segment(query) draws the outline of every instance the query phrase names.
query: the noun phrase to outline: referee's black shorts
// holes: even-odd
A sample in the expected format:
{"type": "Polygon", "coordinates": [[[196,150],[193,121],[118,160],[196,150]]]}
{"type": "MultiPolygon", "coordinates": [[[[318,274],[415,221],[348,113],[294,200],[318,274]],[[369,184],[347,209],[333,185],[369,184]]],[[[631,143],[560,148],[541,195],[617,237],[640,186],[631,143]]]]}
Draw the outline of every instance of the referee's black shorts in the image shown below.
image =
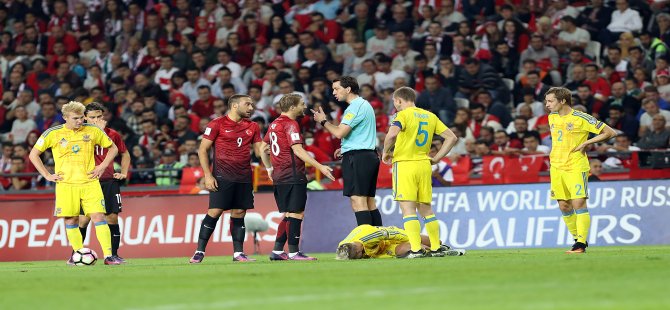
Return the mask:
{"type": "Polygon", "coordinates": [[[344,186],[343,191],[343,195],[348,197],[355,196],[359,196],[374,197],[376,193],[376,185],[380,162],[379,156],[375,150],[354,150],[343,153],[342,166],[342,171],[344,186]]]}

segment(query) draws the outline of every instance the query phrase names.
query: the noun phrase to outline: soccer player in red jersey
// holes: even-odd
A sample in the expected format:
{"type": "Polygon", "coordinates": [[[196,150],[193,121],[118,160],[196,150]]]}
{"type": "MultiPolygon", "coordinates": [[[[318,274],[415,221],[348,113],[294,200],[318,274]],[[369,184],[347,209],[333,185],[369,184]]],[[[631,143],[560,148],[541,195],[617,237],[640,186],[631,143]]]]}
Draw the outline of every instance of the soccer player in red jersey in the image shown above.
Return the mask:
{"type": "MultiPolygon", "coordinates": [[[[121,237],[118,221],[118,215],[122,210],[122,203],[120,189],[120,183],[127,177],[131,161],[130,154],[121,136],[117,131],[106,127],[107,122],[102,118],[106,108],[99,103],[94,102],[87,105],[84,113],[86,122],[97,126],[101,128],[118,148],[118,152],[121,156],[121,170],[118,174],[114,170],[113,164],[107,166],[104,172],[100,178],[100,182],[104,197],[106,213],[106,219],[111,232],[112,252],[112,257],[122,263],[127,262],[118,255],[118,251],[121,237]]],[[[105,160],[108,150],[96,144],[94,151],[94,157],[97,166],[105,160]]],[[[88,225],[91,219],[83,214],[83,209],[79,217],[79,228],[82,235],[82,240],[85,240],[88,225]]]]}
{"type": "Polygon", "coordinates": [[[304,115],[306,106],[301,96],[296,94],[287,94],[280,99],[277,106],[281,112],[280,116],[270,124],[261,149],[265,150],[269,147],[269,154],[263,151],[261,156],[270,177],[273,181],[275,198],[279,211],[285,215],[278,228],[275,245],[269,260],[316,260],[316,258],[308,256],[299,251],[301,228],[307,197],[307,180],[305,168],[305,162],[320,170],[323,175],[334,181],[331,168],[321,164],[310,156],[302,146],[303,142],[299,126],[295,119],[304,115]],[[289,255],[283,251],[285,243],[288,243],[289,255]]]}
{"type": "Polygon", "coordinates": [[[203,260],[207,244],[222,213],[227,210],[231,211],[230,227],[234,250],[233,261],[256,261],[243,253],[243,244],[246,232],[244,225],[246,210],[254,208],[254,202],[250,150],[252,145],[256,156],[260,157],[261,145],[260,129],[257,123],[249,120],[255,108],[255,104],[250,96],[237,94],[230,97],[228,101],[229,112],[225,115],[212,120],[205,129],[198,153],[205,180],[205,186],[210,193],[209,209],[201,224],[197,249],[189,263],[199,263],[203,260]],[[209,150],[214,147],[214,156],[213,169],[210,171],[209,150]]]}

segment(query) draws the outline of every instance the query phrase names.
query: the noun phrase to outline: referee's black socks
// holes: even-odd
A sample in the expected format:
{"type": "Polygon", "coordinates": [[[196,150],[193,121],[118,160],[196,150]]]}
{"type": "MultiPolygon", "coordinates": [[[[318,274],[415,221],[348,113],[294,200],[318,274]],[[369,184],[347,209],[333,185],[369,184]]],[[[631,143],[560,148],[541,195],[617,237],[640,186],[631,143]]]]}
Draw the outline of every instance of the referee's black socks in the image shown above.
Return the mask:
{"type": "Polygon", "coordinates": [[[359,211],[355,212],[356,222],[357,220],[357,226],[368,224],[369,225],[373,225],[371,212],[367,210],[363,211],[359,211]]]}
{"type": "Polygon", "coordinates": [[[383,226],[382,221],[382,219],[380,211],[378,209],[370,210],[372,226],[383,226]]]}
{"type": "Polygon", "coordinates": [[[215,228],[219,218],[214,218],[206,214],[201,224],[199,235],[197,251],[205,252],[206,247],[209,240],[215,228]]]}

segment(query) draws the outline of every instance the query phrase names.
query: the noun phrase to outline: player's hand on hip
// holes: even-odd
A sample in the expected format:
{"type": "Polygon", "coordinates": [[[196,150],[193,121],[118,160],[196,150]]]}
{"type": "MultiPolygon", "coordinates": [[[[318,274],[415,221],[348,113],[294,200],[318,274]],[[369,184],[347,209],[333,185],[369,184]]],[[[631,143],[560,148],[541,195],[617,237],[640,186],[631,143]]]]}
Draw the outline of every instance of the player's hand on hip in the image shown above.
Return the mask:
{"type": "Polygon", "coordinates": [[[105,169],[105,167],[100,166],[96,166],[93,170],[88,173],[89,177],[89,179],[98,179],[103,173],[105,169]]]}
{"type": "Polygon", "coordinates": [[[333,181],[335,181],[335,179],[333,175],[332,174],[333,169],[331,167],[323,165],[320,166],[319,169],[324,176],[333,181]]]}
{"type": "Polygon", "coordinates": [[[218,189],[218,184],[216,180],[213,176],[205,176],[205,186],[207,190],[212,191],[217,191],[218,189]]]}
{"type": "Polygon", "coordinates": [[[118,180],[122,180],[127,178],[127,175],[126,174],[118,173],[114,173],[113,176],[113,178],[118,180]]]}
{"type": "Polygon", "coordinates": [[[63,179],[60,175],[56,174],[50,174],[44,178],[46,179],[46,180],[51,182],[55,182],[63,180],[63,179]]]}
{"type": "Polygon", "coordinates": [[[324,120],[326,120],[326,116],[321,106],[320,108],[319,106],[318,110],[311,109],[312,112],[314,116],[313,116],[315,121],[318,123],[319,123],[324,120]]]}
{"type": "Polygon", "coordinates": [[[583,143],[573,149],[572,152],[580,152],[584,153],[586,152],[586,148],[588,145],[589,144],[583,143]]]}
{"type": "Polygon", "coordinates": [[[337,159],[342,159],[341,148],[339,148],[335,150],[334,154],[334,158],[337,159]]]}
{"type": "Polygon", "coordinates": [[[382,160],[384,163],[389,165],[392,164],[393,155],[390,153],[384,153],[382,157],[382,160]]]}

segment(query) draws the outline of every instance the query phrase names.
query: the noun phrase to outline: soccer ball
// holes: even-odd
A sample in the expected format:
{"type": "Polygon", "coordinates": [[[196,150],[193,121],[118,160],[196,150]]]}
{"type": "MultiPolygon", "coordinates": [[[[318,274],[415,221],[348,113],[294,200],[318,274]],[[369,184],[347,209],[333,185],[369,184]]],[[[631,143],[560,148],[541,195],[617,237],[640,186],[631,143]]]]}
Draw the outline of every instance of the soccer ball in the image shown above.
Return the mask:
{"type": "Polygon", "coordinates": [[[87,248],[83,248],[76,251],[72,254],[72,261],[73,259],[75,265],[78,266],[87,266],[94,265],[97,261],[97,254],[91,249],[87,248]]]}

